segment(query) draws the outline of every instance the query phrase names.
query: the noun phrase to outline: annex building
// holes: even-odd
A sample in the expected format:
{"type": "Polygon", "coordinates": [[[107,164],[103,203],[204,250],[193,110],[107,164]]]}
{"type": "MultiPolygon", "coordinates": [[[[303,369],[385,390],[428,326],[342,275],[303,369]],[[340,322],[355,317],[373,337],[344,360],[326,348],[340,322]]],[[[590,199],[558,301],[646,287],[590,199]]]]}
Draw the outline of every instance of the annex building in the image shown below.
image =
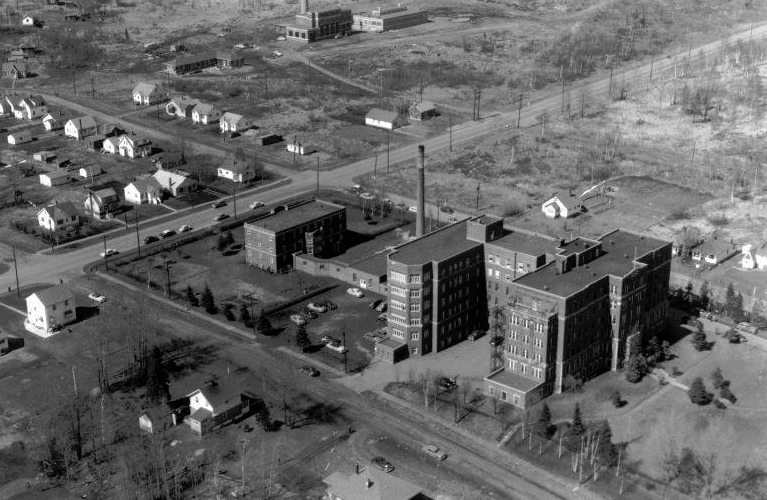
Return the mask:
{"type": "Polygon", "coordinates": [[[321,11],[309,11],[308,6],[308,0],[300,0],[300,12],[296,14],[294,24],[285,27],[285,35],[287,39],[300,41],[307,43],[338,36],[344,36],[351,33],[352,23],[352,13],[350,9],[344,9],[338,8],[321,11]]]}
{"type": "Polygon", "coordinates": [[[353,14],[353,31],[382,32],[405,28],[426,23],[428,20],[426,11],[415,10],[413,11],[408,10],[407,6],[398,5],[389,7],[380,7],[374,10],[370,14],[364,13],[353,14]]]}

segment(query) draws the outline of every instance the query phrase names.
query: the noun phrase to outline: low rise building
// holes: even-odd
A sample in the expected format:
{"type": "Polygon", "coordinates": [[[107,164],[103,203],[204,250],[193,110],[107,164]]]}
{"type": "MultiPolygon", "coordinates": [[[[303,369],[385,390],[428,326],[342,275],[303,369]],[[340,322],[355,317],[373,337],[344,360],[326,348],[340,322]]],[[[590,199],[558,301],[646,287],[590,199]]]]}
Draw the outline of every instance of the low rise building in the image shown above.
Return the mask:
{"type": "Polygon", "coordinates": [[[97,133],[97,124],[93,117],[89,116],[80,116],[82,117],[73,118],[66,122],[65,127],[64,125],[65,136],[78,140],[83,140],[84,138],[97,133]]]}
{"type": "Polygon", "coordinates": [[[26,129],[21,129],[8,134],[7,139],[8,144],[17,145],[27,143],[32,140],[32,134],[30,130],[26,129]]]}
{"type": "Polygon", "coordinates": [[[742,255],[741,262],[741,266],[745,269],[758,269],[760,270],[767,269],[767,242],[753,244],[752,243],[744,244],[741,251],[742,255]]]}
{"type": "Polygon", "coordinates": [[[351,33],[353,20],[351,10],[338,8],[321,11],[308,11],[308,1],[301,0],[301,12],[295,15],[295,22],[285,28],[285,36],[289,39],[307,43],[318,41],[324,39],[344,36],[351,33]]]}
{"type": "Polygon", "coordinates": [[[572,217],[583,211],[584,205],[580,197],[571,191],[562,191],[556,194],[551,198],[545,201],[542,205],[542,211],[546,217],[553,218],[567,218],[572,217]]]}
{"type": "Polygon", "coordinates": [[[110,187],[94,190],[89,190],[84,202],[84,206],[87,212],[95,218],[100,219],[111,217],[111,214],[120,209],[120,199],[116,191],[110,187]]]}
{"type": "Polygon", "coordinates": [[[64,285],[59,285],[31,294],[26,298],[27,312],[24,324],[26,329],[31,332],[43,336],[48,336],[58,330],[63,326],[76,321],[76,312],[74,295],[69,288],[64,285]]]}
{"type": "Polygon", "coordinates": [[[197,123],[205,125],[218,122],[221,116],[221,111],[217,108],[210,104],[201,103],[194,107],[191,115],[193,123],[197,123]]]}
{"type": "Polygon", "coordinates": [[[391,131],[400,126],[401,126],[402,122],[397,112],[383,110],[379,108],[373,108],[365,115],[365,125],[367,125],[391,131]]]}
{"type": "Polygon", "coordinates": [[[430,119],[437,116],[437,112],[436,107],[433,102],[429,101],[424,101],[417,103],[413,104],[409,109],[409,118],[412,120],[421,121],[430,119]]]}
{"type": "Polygon", "coordinates": [[[235,132],[240,133],[254,126],[251,119],[235,113],[227,112],[221,116],[219,123],[221,133],[233,133],[235,132]]]}
{"type": "Polygon", "coordinates": [[[158,204],[162,203],[162,197],[163,189],[154,177],[149,178],[133,181],[124,188],[124,198],[126,202],[136,205],[149,204],[158,204]]]}
{"type": "Polygon", "coordinates": [[[176,197],[196,191],[198,188],[198,182],[190,173],[179,170],[171,171],[163,169],[159,169],[152,175],[165,192],[174,197],[176,197]]]}
{"type": "Polygon", "coordinates": [[[54,203],[43,208],[37,213],[38,225],[43,228],[49,231],[59,231],[73,229],[80,226],[80,218],[79,213],[72,202],[66,202],[58,203],[54,203]]]}
{"type": "Polygon", "coordinates": [[[48,187],[52,187],[67,184],[71,182],[71,173],[64,169],[44,173],[39,175],[39,180],[40,184],[48,187]]]}
{"type": "Polygon", "coordinates": [[[151,105],[160,103],[164,100],[165,96],[158,84],[152,83],[140,82],[133,89],[132,94],[133,102],[138,105],[151,105]]]}
{"type": "Polygon", "coordinates": [[[188,394],[190,414],[183,420],[191,427],[192,431],[202,436],[217,428],[227,425],[237,418],[248,415],[251,405],[259,399],[245,389],[237,382],[227,378],[210,382],[203,387],[188,394]]]}
{"type": "Polygon", "coordinates": [[[152,150],[151,141],[145,138],[129,135],[123,135],[120,139],[118,145],[119,155],[130,158],[143,158],[149,156],[152,150]]]}
{"type": "Polygon", "coordinates": [[[367,467],[364,471],[354,474],[347,475],[340,472],[334,472],[322,481],[327,485],[326,500],[428,500],[423,494],[421,488],[404,480],[383,471],[378,470],[372,467],[367,467]]]}
{"type": "Polygon", "coordinates": [[[364,13],[353,14],[353,31],[372,32],[383,32],[392,30],[401,29],[427,23],[428,21],[427,12],[419,10],[408,10],[407,6],[398,5],[398,6],[383,7],[373,10],[370,14],[364,13]]]}

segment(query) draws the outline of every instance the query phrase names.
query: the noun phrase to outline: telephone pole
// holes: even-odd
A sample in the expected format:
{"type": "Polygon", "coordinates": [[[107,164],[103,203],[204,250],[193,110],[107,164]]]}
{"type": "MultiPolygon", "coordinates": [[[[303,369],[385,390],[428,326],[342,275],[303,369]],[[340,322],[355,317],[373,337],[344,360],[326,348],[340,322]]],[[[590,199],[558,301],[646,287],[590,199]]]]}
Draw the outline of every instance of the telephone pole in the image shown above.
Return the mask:
{"type": "Polygon", "coordinates": [[[135,218],[135,225],[137,244],[138,256],[140,260],[141,257],[141,252],[140,241],[139,232],[138,211],[138,206],[136,207],[135,218]]]}
{"type": "Polygon", "coordinates": [[[476,190],[477,191],[476,202],[476,210],[479,211],[480,203],[480,185],[478,182],[476,190]]]}
{"type": "Polygon", "coordinates": [[[166,294],[169,299],[171,296],[171,291],[170,270],[169,263],[166,259],[165,261],[166,281],[166,294]]]}
{"type": "Polygon", "coordinates": [[[317,160],[316,175],[316,197],[319,198],[320,180],[320,159],[318,155],[316,159],[317,160]]]}
{"type": "Polygon", "coordinates": [[[234,216],[235,220],[237,218],[236,197],[236,184],[233,179],[232,183],[233,209],[234,216]]]}
{"type": "Polygon", "coordinates": [[[347,350],[345,346],[346,345],[345,326],[345,324],[342,328],[342,334],[343,342],[342,346],[343,350],[344,366],[344,373],[348,373],[347,356],[347,350]]]}
{"type": "Polygon", "coordinates": [[[452,131],[452,115],[449,115],[449,151],[452,152],[453,150],[452,131]]]}
{"type": "Polygon", "coordinates": [[[389,163],[390,156],[389,158],[390,150],[390,134],[387,130],[387,140],[386,161],[387,173],[389,173],[390,169],[390,161],[389,163]]]}
{"type": "Polygon", "coordinates": [[[517,129],[521,128],[520,127],[521,121],[521,113],[523,101],[523,95],[521,92],[518,96],[518,114],[517,129]]]}
{"type": "Polygon", "coordinates": [[[108,255],[106,243],[106,235],[103,235],[103,242],[104,254],[105,270],[107,274],[109,273],[108,262],[108,255]]]}
{"type": "Polygon", "coordinates": [[[13,245],[12,248],[14,267],[15,272],[16,286],[17,298],[20,298],[20,293],[19,282],[18,271],[16,253],[15,245],[13,245]]]}

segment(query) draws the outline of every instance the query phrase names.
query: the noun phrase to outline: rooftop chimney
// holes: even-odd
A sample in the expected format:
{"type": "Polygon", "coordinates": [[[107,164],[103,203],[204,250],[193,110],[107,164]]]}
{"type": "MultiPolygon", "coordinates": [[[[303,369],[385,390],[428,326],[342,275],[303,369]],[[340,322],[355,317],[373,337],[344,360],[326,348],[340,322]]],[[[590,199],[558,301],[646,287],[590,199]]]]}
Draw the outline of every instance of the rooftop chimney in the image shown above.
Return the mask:
{"type": "Polygon", "coordinates": [[[424,235],[425,221],[425,183],[424,160],[425,154],[423,145],[418,145],[417,169],[418,181],[417,190],[417,203],[416,226],[416,237],[420,237],[424,235]]]}

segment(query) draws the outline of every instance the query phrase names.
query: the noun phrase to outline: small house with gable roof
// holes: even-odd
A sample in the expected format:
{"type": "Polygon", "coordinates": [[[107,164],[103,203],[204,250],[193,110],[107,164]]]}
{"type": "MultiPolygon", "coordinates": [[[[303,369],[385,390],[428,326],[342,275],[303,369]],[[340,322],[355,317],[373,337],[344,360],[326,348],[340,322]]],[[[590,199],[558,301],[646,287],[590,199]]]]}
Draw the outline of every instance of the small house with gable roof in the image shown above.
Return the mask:
{"type": "Polygon", "coordinates": [[[76,312],[74,296],[68,287],[59,285],[31,294],[26,298],[27,316],[24,323],[27,330],[40,335],[45,335],[54,332],[62,326],[76,321],[76,312]]]}

